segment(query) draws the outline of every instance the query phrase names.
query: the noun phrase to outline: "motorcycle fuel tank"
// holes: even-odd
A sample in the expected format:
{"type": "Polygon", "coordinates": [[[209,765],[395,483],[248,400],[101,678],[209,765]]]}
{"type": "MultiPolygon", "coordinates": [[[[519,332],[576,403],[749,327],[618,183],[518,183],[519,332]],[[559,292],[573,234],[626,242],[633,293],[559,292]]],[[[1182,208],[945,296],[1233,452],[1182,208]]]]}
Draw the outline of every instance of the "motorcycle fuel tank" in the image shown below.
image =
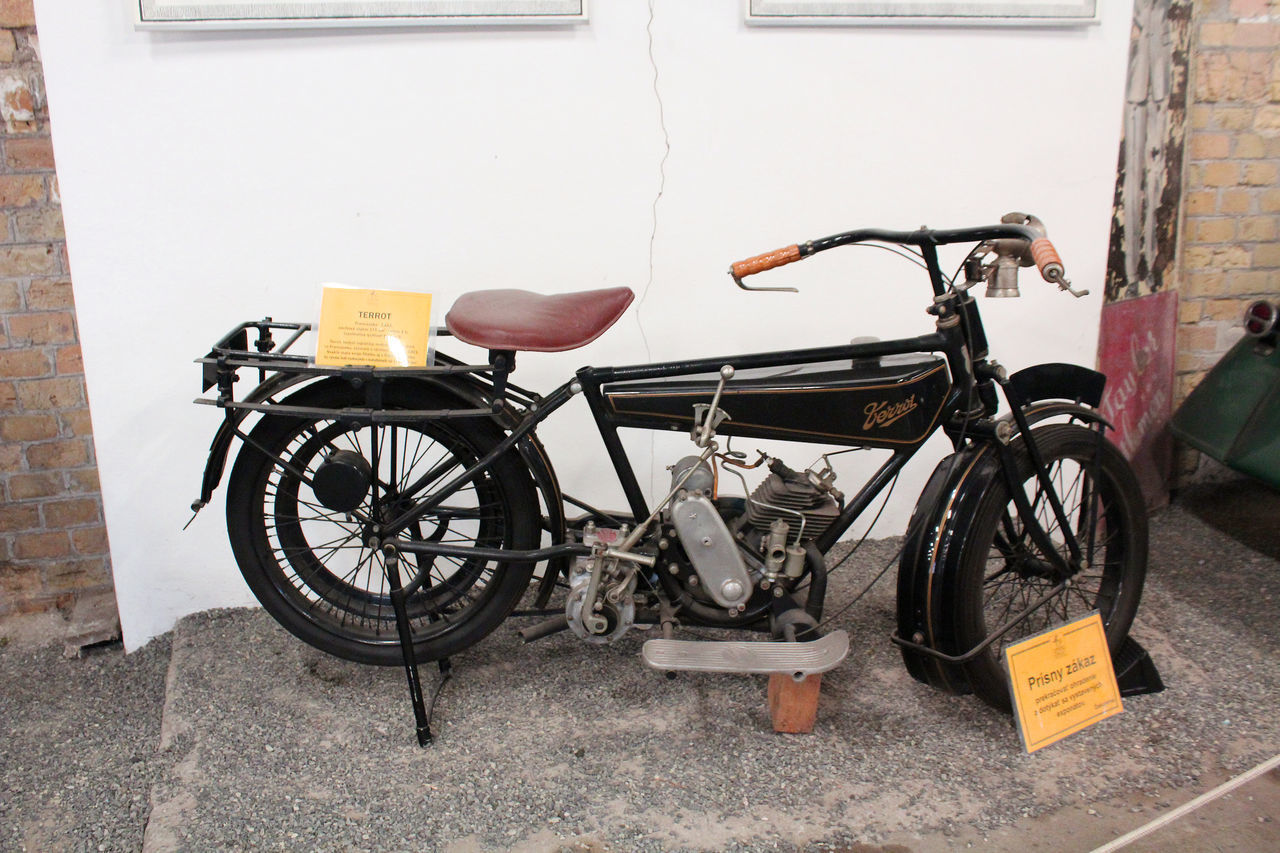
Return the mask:
{"type": "MultiPolygon", "coordinates": [[[[820,365],[740,371],[725,386],[719,407],[730,416],[716,428],[718,434],[871,447],[893,448],[920,443],[929,435],[944,404],[951,383],[944,359],[930,355],[861,360],[847,367],[836,368],[820,365]]],[[[711,402],[720,377],[701,376],[649,382],[612,383],[602,389],[610,413],[618,426],[654,429],[689,430],[693,423],[694,404],[711,402]]]]}

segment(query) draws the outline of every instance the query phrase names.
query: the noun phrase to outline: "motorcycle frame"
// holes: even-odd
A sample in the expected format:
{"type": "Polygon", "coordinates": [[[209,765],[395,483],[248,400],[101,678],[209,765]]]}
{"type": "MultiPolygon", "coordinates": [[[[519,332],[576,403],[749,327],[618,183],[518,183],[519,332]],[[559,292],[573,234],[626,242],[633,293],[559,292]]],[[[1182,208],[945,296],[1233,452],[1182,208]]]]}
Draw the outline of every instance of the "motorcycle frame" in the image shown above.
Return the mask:
{"type": "MultiPolygon", "coordinates": [[[[670,378],[715,372],[727,364],[738,370],[840,362],[891,355],[945,353],[953,373],[964,370],[963,340],[952,330],[940,333],[890,341],[626,366],[580,368],[573,378],[541,398],[508,383],[507,390],[527,398],[527,409],[499,444],[448,483],[425,496],[398,517],[380,526],[385,538],[394,535],[430,511],[490,465],[536,432],[536,428],[579,392],[585,399],[634,519],[647,517],[651,512],[619,434],[620,422],[608,409],[601,389],[605,384],[670,378]]],[[[229,426],[215,446],[237,437],[264,453],[237,424],[250,411],[281,417],[325,417],[352,423],[379,425],[433,418],[495,417],[511,397],[495,398],[494,406],[438,410],[331,409],[282,405],[252,398],[242,402],[224,398],[196,401],[225,408],[229,426]]],[[[221,370],[229,374],[241,366],[252,366],[265,372],[282,371],[291,378],[271,388],[276,393],[316,376],[336,376],[367,390],[372,402],[381,396],[379,384],[393,379],[456,374],[494,375],[510,353],[495,353],[489,365],[450,365],[422,370],[327,369],[257,360],[250,364],[237,364],[234,356],[224,354],[221,370]]],[[[922,439],[895,451],[852,500],[826,534],[815,540],[823,553],[829,548],[940,425],[935,424],[922,439]]],[[[510,560],[545,559],[558,554],[551,548],[535,552],[460,548],[426,543],[412,548],[419,553],[449,556],[471,555],[510,560]]],[[[203,507],[217,483],[226,455],[214,447],[205,479],[205,496],[195,504],[203,507]]],[[[953,380],[944,409],[955,406],[961,386],[953,380]]],[[[287,467],[287,460],[276,458],[276,462],[287,467]]],[[[401,550],[410,550],[408,543],[401,543],[401,550]]],[[[292,325],[271,323],[271,328],[292,325]]]]}
{"type": "MultiPolygon", "coordinates": [[[[192,505],[197,510],[205,505],[219,480],[231,437],[256,445],[238,424],[252,411],[268,416],[323,417],[365,426],[433,419],[506,416],[506,437],[472,465],[378,529],[383,543],[436,507],[499,458],[536,436],[535,428],[580,392],[584,396],[634,519],[646,519],[651,512],[618,432],[621,423],[606,407],[603,385],[714,373],[729,364],[736,370],[843,362],[905,354],[943,354],[952,380],[940,416],[920,439],[894,451],[858,491],[831,526],[812,543],[821,554],[830,549],[937,430],[945,430],[958,450],[967,439],[1006,444],[1013,434],[1022,434],[1032,455],[1033,468],[1045,489],[1074,556],[1079,550],[1030,433],[1022,407],[1039,399],[1092,397],[1092,378],[1060,370],[1070,365],[1042,365],[1019,385],[1006,380],[1001,369],[987,362],[987,341],[976,301],[965,291],[951,288],[938,262],[937,245],[1015,237],[1032,241],[1038,234],[1023,226],[1008,224],[965,229],[900,232],[864,228],[805,244],[800,251],[805,256],[834,247],[869,241],[918,246],[935,297],[928,312],[937,316],[936,332],[909,338],[802,349],[621,366],[585,367],[543,398],[509,382],[517,353],[503,350],[490,350],[487,364],[465,364],[438,353],[442,363],[426,368],[334,368],[312,365],[307,357],[284,352],[311,326],[262,320],[234,328],[203,360],[205,390],[217,385],[219,398],[195,401],[226,408],[226,419],[211,449],[201,498],[192,505]],[[283,375],[273,393],[318,376],[338,377],[365,391],[366,408],[336,410],[276,404],[266,396],[233,400],[233,386],[240,367],[256,368],[265,385],[283,375]],[[489,405],[433,410],[382,410],[382,384],[395,379],[431,379],[446,385],[465,376],[484,382],[489,405]],[[1003,389],[1017,430],[1001,435],[992,417],[998,408],[994,387],[1003,389]],[[271,332],[279,328],[293,333],[277,348],[271,332]],[[254,351],[248,349],[249,328],[259,332],[254,351]],[[522,415],[511,402],[525,405],[522,415]]],[[[586,546],[561,539],[548,547],[530,550],[472,548],[427,542],[395,541],[398,550],[426,556],[472,557],[513,562],[552,560],[590,553],[586,546]]],[[[1048,545],[1048,536],[1030,512],[1022,519],[1035,538],[1048,545]]],[[[403,585],[403,596],[411,595],[426,579],[421,571],[403,585]]],[[[554,495],[599,515],[594,509],[558,491],[554,495]]],[[[372,452],[376,467],[378,450],[375,430],[372,452]]],[[[1008,453],[1001,453],[1002,466],[1008,466],[1008,453]]],[[[549,508],[563,519],[562,507],[549,508]]],[[[272,458],[287,469],[288,460],[272,458]]]]}

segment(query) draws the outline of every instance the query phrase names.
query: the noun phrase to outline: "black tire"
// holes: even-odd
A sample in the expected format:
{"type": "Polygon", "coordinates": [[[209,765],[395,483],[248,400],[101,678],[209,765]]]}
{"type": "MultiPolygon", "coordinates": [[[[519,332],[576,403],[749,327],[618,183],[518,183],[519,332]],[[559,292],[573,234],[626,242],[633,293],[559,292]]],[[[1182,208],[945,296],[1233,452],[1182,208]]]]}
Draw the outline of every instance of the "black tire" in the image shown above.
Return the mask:
{"type": "MultiPolygon", "coordinates": [[[[1051,424],[1034,429],[1034,436],[1083,554],[1094,556],[1069,587],[965,666],[973,691],[988,704],[1006,711],[1012,709],[1003,651],[1011,643],[1099,610],[1113,656],[1126,636],[1138,606],[1146,572],[1148,528],[1144,502],[1133,472],[1118,449],[1094,430],[1074,424],[1051,424]]],[[[961,558],[955,621],[960,648],[969,649],[1057,585],[1061,579],[1024,530],[1003,476],[995,478],[980,501],[961,558]]],[[[1024,447],[1016,448],[1020,479],[1038,519],[1061,553],[1068,554],[1061,528],[1047,502],[1024,447]]]]}
{"type": "MultiPolygon", "coordinates": [[[[240,451],[230,476],[226,508],[230,542],[241,572],[256,597],[280,624],[310,645],[335,656],[366,664],[397,665],[403,661],[381,553],[368,548],[366,519],[396,517],[408,501],[399,491],[430,470],[433,485],[442,485],[484,455],[503,438],[500,429],[481,418],[443,419],[377,426],[380,450],[378,506],[373,507],[373,489],[352,513],[336,512],[323,506],[297,471],[312,475],[326,452],[346,449],[369,457],[373,428],[330,419],[268,415],[259,421],[240,451]]],[[[407,601],[416,655],[421,662],[447,657],[481,641],[512,611],[530,580],[533,564],[441,557],[429,563],[428,581],[407,601]]],[[[514,451],[503,455],[432,512],[397,537],[515,549],[536,548],[539,537],[537,500],[529,473],[514,451]]],[[[384,390],[384,407],[390,409],[459,408],[459,400],[423,383],[389,383],[384,390]]],[[[291,395],[282,405],[336,408],[364,406],[363,394],[341,381],[327,379],[291,395]]],[[[401,579],[407,583],[430,558],[402,553],[401,579]]]]}

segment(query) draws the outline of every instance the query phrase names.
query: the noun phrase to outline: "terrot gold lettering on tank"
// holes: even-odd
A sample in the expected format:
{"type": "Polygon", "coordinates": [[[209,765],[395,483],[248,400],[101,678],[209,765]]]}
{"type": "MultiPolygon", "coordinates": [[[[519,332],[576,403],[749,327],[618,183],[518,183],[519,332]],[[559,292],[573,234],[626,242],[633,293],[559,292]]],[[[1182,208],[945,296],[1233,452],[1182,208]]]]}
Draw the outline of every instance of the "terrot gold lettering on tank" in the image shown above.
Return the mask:
{"type": "Polygon", "coordinates": [[[867,417],[863,425],[863,429],[882,428],[890,425],[917,408],[916,395],[912,395],[898,402],[886,401],[874,402],[867,405],[863,410],[867,417]]]}

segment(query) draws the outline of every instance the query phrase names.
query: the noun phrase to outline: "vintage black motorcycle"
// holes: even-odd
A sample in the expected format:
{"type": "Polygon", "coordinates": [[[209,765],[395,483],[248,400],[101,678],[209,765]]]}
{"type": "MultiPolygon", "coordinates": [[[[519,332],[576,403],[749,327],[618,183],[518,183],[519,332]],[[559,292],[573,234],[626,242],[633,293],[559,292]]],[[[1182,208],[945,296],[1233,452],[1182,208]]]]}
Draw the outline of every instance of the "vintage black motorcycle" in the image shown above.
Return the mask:
{"type": "Polygon", "coordinates": [[[872,242],[912,256],[929,274],[934,332],[904,339],[619,367],[586,367],[544,397],[511,383],[517,352],[566,351],[595,340],[623,315],[634,296],[625,288],[545,296],[514,290],[469,292],[453,304],[442,332],[489,352],[487,364],[466,364],[439,352],[431,368],[322,367],[289,350],[311,326],[266,320],[242,323],[202,358],[204,386],[225,417],[213,441],[197,511],[219,484],[234,438],[243,442],[230,473],[225,512],[233,552],[249,587],[272,616],[304,642],[349,661],[406,667],[422,743],[430,739],[417,672],[418,661],[443,660],[477,643],[513,613],[544,618],[520,633],[528,641],[566,628],[588,643],[609,643],[641,624],[661,632],[643,645],[643,660],[656,669],[780,673],[799,679],[835,667],[848,652],[848,635],[823,623],[828,552],[934,432],[944,430],[955,450],[935,467],[909,523],[899,565],[896,643],[915,679],[1007,709],[1011,701],[999,650],[1013,640],[1098,609],[1115,652],[1134,618],[1147,566],[1147,521],[1137,483],[1097,410],[1106,378],[1086,367],[1047,363],[1009,374],[992,359],[972,288],[985,281],[988,295],[1016,296],[1019,267],[1037,266],[1044,279],[1077,296],[1039,219],[1012,213],[996,225],[948,230],[853,230],[734,263],[730,275],[745,290],[744,278],[840,246],[872,242]],[[585,397],[627,501],[627,511],[605,511],[563,493],[535,429],[576,394],[585,397]],[[755,461],[719,442],[738,436],[891,450],[888,460],[850,497],[839,488],[827,456],[802,471],[762,454],[755,461]],[[693,450],[672,465],[669,494],[650,507],[618,437],[621,428],[687,431],[693,450]],[[758,642],[674,638],[681,626],[757,630],[772,637],[758,642]],[[954,280],[939,268],[938,245],[976,242],[954,280]],[[234,387],[240,370],[258,371],[258,387],[236,399],[234,387]],[[744,495],[724,495],[719,484],[730,475],[742,482],[744,495]],[[531,607],[515,610],[535,579],[531,607]]]}

